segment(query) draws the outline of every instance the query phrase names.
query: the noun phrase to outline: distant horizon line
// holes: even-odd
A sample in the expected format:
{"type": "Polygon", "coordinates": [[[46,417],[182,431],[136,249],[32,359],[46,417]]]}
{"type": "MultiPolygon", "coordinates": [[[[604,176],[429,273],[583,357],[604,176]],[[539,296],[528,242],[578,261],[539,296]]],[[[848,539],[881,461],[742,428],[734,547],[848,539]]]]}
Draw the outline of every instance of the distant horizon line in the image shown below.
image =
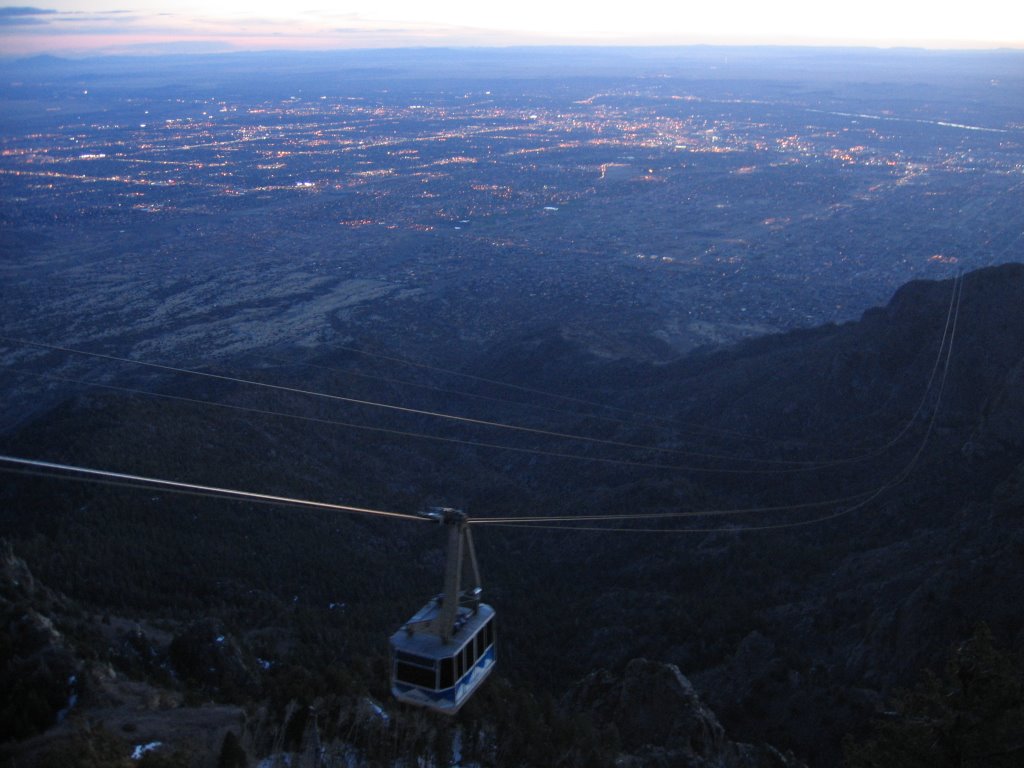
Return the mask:
{"type": "Polygon", "coordinates": [[[532,50],[571,51],[600,50],[721,50],[835,52],[952,54],[1024,54],[1024,46],[932,47],[922,45],[851,43],[842,45],[821,43],[727,43],[723,42],[689,43],[526,43],[494,44],[396,45],[306,48],[267,47],[263,48],[221,48],[215,44],[200,43],[189,50],[190,43],[184,40],[179,51],[176,44],[154,46],[155,50],[146,51],[142,45],[138,49],[116,51],[86,50],[75,52],[47,52],[12,54],[0,53],[0,61],[8,63],[44,59],[72,62],[89,59],[128,58],[165,58],[191,56],[226,56],[267,54],[280,55],[318,55],[393,52],[525,51],[532,50]]]}

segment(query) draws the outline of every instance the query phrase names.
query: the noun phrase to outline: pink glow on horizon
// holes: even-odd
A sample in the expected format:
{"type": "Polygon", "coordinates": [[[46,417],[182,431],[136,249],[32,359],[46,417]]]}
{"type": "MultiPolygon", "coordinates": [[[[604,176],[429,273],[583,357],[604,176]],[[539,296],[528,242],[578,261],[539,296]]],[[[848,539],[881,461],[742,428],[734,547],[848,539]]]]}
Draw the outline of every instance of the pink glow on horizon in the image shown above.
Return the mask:
{"type": "Polygon", "coordinates": [[[807,45],[983,49],[1000,47],[1024,49],[1024,5],[997,0],[973,0],[970,15],[955,0],[929,0],[929,4],[892,4],[890,0],[861,0],[855,11],[824,7],[815,0],[781,0],[769,5],[751,0],[731,0],[709,5],[666,5],[657,0],[632,0],[628,7],[521,0],[507,7],[463,0],[373,0],[349,0],[341,6],[294,11],[286,4],[256,0],[214,0],[198,7],[176,0],[121,0],[114,11],[98,0],[51,0],[34,7],[10,5],[0,17],[0,57],[38,54],[83,55],[130,51],[137,54],[166,52],[179,45],[182,50],[342,49],[423,46],[591,45],[807,45]]]}

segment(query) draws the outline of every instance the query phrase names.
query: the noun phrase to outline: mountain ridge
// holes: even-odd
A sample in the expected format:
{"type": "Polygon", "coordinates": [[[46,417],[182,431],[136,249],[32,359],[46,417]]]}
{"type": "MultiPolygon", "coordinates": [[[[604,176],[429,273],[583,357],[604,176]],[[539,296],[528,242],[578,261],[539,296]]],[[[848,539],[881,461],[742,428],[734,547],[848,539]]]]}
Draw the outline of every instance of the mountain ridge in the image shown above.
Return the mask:
{"type": "MultiPolygon", "coordinates": [[[[556,329],[496,348],[463,368],[466,372],[614,403],[621,421],[597,420],[586,412],[544,411],[544,428],[625,443],[657,438],[659,448],[732,454],[732,461],[686,459],[701,471],[657,468],[684,459],[651,450],[626,453],[624,464],[622,446],[559,444],[573,459],[536,453],[548,445],[531,434],[506,439],[516,452],[377,436],[354,440],[328,425],[246,415],[230,421],[184,403],[115,395],[79,396],[6,441],[7,452],[277,490],[301,485],[307,495],[400,509],[453,498],[478,514],[651,512],[791,504],[880,491],[869,503],[844,513],[844,504],[712,518],[707,533],[630,535],[514,530],[481,533],[479,544],[488,592],[503,617],[503,676],[468,717],[527,718],[526,701],[559,694],[597,668],[620,671],[641,656],[680,668],[734,739],[788,749],[812,765],[835,765],[842,736],[862,729],[892,691],[936,664],[981,621],[989,622],[997,642],[1018,654],[1024,647],[1024,623],[1019,615],[1024,475],[1024,265],[1012,264],[965,274],[958,314],[953,281],[911,283],[857,321],[752,340],[659,366],[596,359],[556,329]],[[811,473],[764,461],[836,463],[811,473]],[[743,533],[763,519],[792,528],[743,533]],[[775,467],[769,474],[727,474],[741,467],[775,467]]],[[[174,622],[204,614],[238,627],[242,645],[305,676],[306,688],[263,675],[309,702],[328,688],[325,669],[342,669],[349,683],[384,701],[385,659],[376,641],[419,601],[416,586],[435,577],[441,546],[415,532],[370,522],[220,505],[117,489],[57,486],[53,480],[15,477],[3,491],[0,527],[44,578],[90,608],[174,622]]],[[[263,408],[266,399],[234,386],[201,393],[237,405],[263,408]]],[[[493,400],[479,406],[493,419],[524,418],[517,405],[493,400]]],[[[306,368],[305,387],[330,389],[337,374],[306,368]]],[[[454,394],[422,393],[432,408],[452,407],[454,394]]],[[[376,382],[377,397],[399,396],[399,386],[376,382]]],[[[294,404],[297,413],[323,417],[322,406],[294,404]]],[[[318,350],[325,365],[345,355],[318,350]]],[[[427,430],[426,416],[406,429],[427,430]]]]}

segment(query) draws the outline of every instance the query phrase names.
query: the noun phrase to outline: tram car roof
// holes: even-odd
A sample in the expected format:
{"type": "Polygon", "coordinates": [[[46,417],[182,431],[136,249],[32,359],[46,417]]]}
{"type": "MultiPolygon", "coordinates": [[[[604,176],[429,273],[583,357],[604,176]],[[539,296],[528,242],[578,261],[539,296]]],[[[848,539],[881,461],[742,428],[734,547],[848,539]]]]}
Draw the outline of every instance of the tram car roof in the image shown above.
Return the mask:
{"type": "Polygon", "coordinates": [[[444,643],[440,637],[430,630],[440,611],[440,599],[435,598],[428,603],[391,636],[390,641],[393,648],[429,658],[439,659],[451,656],[479,631],[495,614],[494,608],[484,603],[480,603],[474,608],[461,606],[458,610],[453,632],[449,643],[444,643]]]}

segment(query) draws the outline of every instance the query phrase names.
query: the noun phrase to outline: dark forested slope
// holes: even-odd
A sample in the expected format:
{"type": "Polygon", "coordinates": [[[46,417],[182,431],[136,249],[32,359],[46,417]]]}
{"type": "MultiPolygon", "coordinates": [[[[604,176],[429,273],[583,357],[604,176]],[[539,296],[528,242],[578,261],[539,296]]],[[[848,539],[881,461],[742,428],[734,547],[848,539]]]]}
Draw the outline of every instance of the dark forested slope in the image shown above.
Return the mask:
{"type": "MultiPolygon", "coordinates": [[[[909,684],[985,621],[999,646],[1018,652],[1024,645],[1024,625],[1016,599],[1024,587],[1024,265],[1008,265],[965,275],[959,295],[953,282],[913,282],[857,322],[767,337],[658,366],[594,357],[559,330],[507,340],[461,366],[465,372],[575,398],[537,402],[527,390],[477,390],[471,399],[433,372],[414,393],[391,380],[347,377],[354,356],[344,349],[274,350],[275,359],[291,354],[290,368],[237,361],[232,370],[245,376],[544,430],[510,432],[392,412],[367,416],[296,396],[285,397],[229,383],[172,379],[143,382],[152,390],[221,405],[89,389],[3,442],[7,453],[172,478],[410,511],[438,501],[463,506],[479,518],[514,515],[728,512],[700,517],[587,526],[642,531],[483,527],[477,536],[488,597],[502,616],[502,674],[464,715],[509,748],[478,747],[480,760],[530,762],[510,734],[549,720],[575,680],[628,680],[631,660],[642,657],[679,666],[734,739],[788,748],[815,766],[836,764],[843,735],[861,730],[896,685],[909,684]],[[580,401],[615,404],[599,410],[580,401]]],[[[0,531],[45,583],[76,601],[86,658],[149,676],[150,682],[236,703],[269,702],[269,719],[328,695],[371,695],[386,703],[384,639],[440,582],[441,540],[433,528],[9,474],[0,503],[0,531]],[[82,617],[106,615],[182,638],[229,631],[247,671],[239,677],[171,681],[124,660],[82,617]]],[[[568,765],[595,757],[572,747],[614,706],[566,713],[558,726],[568,765]]],[[[613,741],[591,745],[605,757],[627,747],[613,741]]],[[[569,709],[596,696],[576,690],[569,709]]],[[[274,746],[253,738],[245,747],[254,752],[274,746]]]]}

